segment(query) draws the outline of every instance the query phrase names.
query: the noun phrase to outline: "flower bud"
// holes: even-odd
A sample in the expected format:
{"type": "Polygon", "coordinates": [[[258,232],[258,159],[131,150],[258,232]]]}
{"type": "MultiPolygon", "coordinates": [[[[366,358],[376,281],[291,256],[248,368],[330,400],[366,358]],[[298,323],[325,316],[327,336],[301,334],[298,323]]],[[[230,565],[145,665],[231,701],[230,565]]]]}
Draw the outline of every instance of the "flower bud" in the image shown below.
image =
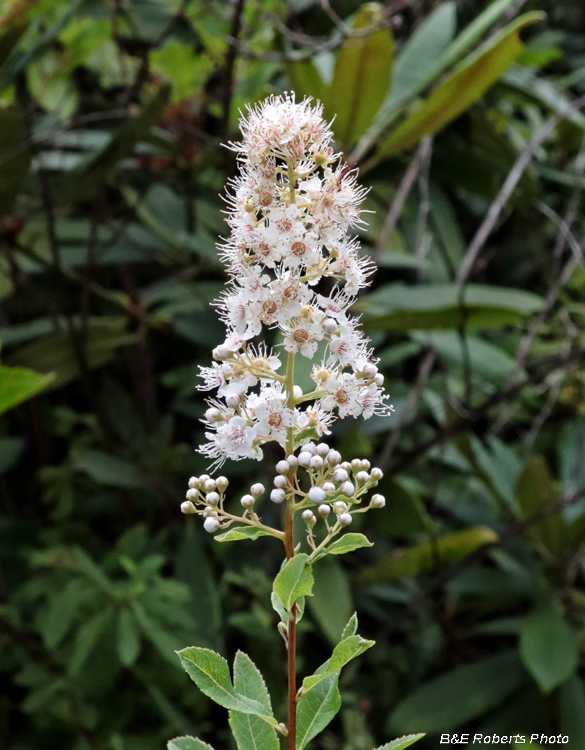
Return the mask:
{"type": "Polygon", "coordinates": [[[303,396],[303,392],[301,387],[297,385],[294,385],[293,390],[293,395],[295,399],[299,399],[303,396]]]}
{"type": "Polygon", "coordinates": [[[331,465],[332,466],[336,466],[341,460],[341,456],[339,452],[334,450],[331,450],[327,456],[327,463],[331,465]]]}
{"type": "Polygon", "coordinates": [[[349,472],[351,469],[352,468],[350,463],[346,461],[344,461],[344,462],[340,464],[340,468],[344,469],[345,471],[349,472]]]}
{"type": "Polygon", "coordinates": [[[370,505],[375,508],[382,508],[385,506],[386,502],[384,496],[383,496],[379,494],[376,494],[371,497],[370,505]]]}
{"type": "Polygon", "coordinates": [[[368,362],[365,366],[362,371],[365,377],[369,379],[373,379],[378,372],[378,368],[372,363],[368,362]]]}
{"type": "Polygon", "coordinates": [[[219,409],[215,408],[208,408],[205,413],[205,419],[210,422],[214,422],[222,420],[222,415],[219,409]]]}
{"type": "Polygon", "coordinates": [[[209,517],[205,519],[203,526],[205,530],[210,533],[214,533],[218,529],[220,524],[217,518],[209,517]]]}
{"type": "Polygon", "coordinates": [[[229,483],[227,478],[225,476],[221,476],[216,479],[216,486],[222,493],[226,489],[229,483]]]}
{"type": "Polygon", "coordinates": [[[378,481],[383,478],[383,473],[381,469],[374,467],[371,471],[371,476],[374,480],[378,481]]]}
{"type": "Polygon", "coordinates": [[[228,358],[230,355],[230,350],[227,346],[223,345],[219,345],[213,349],[212,354],[213,358],[217,360],[222,360],[228,358]]]}
{"type": "Polygon", "coordinates": [[[322,488],[325,492],[334,492],[336,488],[335,489],[335,485],[331,482],[327,482],[323,483],[322,488]]]}
{"type": "Polygon", "coordinates": [[[287,455],[286,460],[290,468],[296,468],[298,465],[298,457],[293,454],[292,454],[288,456],[287,455]]]}
{"type": "Polygon", "coordinates": [[[284,474],[288,472],[290,468],[288,463],[284,460],[280,460],[276,465],[276,471],[280,474],[284,474]]]}
{"type": "Polygon", "coordinates": [[[323,465],[323,459],[318,455],[314,455],[310,460],[309,464],[312,469],[320,469],[323,465]]]}
{"type": "Polygon", "coordinates": [[[339,483],[347,481],[348,477],[348,472],[343,468],[338,468],[334,471],[333,476],[334,480],[339,483]]]}
{"type": "Polygon", "coordinates": [[[184,501],[181,505],[181,512],[184,514],[191,514],[196,513],[196,509],[194,505],[191,501],[187,500],[188,501],[184,501]]]}
{"type": "Polygon", "coordinates": [[[336,514],[340,514],[346,512],[348,508],[348,504],[342,501],[335,501],[337,502],[333,503],[333,508],[336,514]]]}
{"type": "Polygon", "coordinates": [[[254,498],[256,498],[262,495],[265,491],[265,486],[260,483],[255,483],[255,484],[251,486],[251,493],[254,498]]]}
{"type": "Polygon", "coordinates": [[[243,507],[247,509],[251,509],[254,505],[255,499],[252,495],[247,494],[242,497],[240,502],[243,507]]]}
{"type": "Polygon", "coordinates": [[[369,470],[371,465],[368,459],[362,459],[360,463],[361,463],[361,468],[363,471],[367,471],[369,470]]]}
{"type": "Polygon", "coordinates": [[[348,513],[344,513],[339,516],[339,522],[340,522],[342,526],[346,526],[352,523],[352,516],[348,513]]]}
{"type": "Polygon", "coordinates": [[[328,318],[323,321],[322,326],[323,330],[328,334],[332,334],[336,332],[338,328],[338,322],[331,318],[328,318]]]}
{"type": "Polygon", "coordinates": [[[189,501],[196,501],[198,497],[198,493],[197,490],[193,489],[189,489],[186,494],[186,499],[189,501]]]}
{"type": "Polygon", "coordinates": [[[198,489],[199,487],[199,479],[196,477],[191,477],[189,480],[188,484],[189,488],[194,489],[198,489]]]}
{"type": "Polygon", "coordinates": [[[287,483],[287,481],[286,477],[282,475],[279,475],[274,478],[273,483],[275,487],[280,489],[285,487],[287,483]]]}
{"type": "Polygon", "coordinates": [[[379,373],[375,376],[374,380],[375,384],[379,387],[383,386],[384,380],[384,376],[380,373],[379,373]]]}
{"type": "Polygon", "coordinates": [[[365,471],[359,471],[356,475],[356,477],[355,477],[358,482],[363,483],[367,482],[369,479],[369,474],[365,471]]]}
{"type": "Polygon", "coordinates": [[[348,497],[354,496],[355,488],[354,486],[351,482],[347,481],[345,482],[344,482],[340,489],[341,492],[348,497]]]}
{"type": "Polygon", "coordinates": [[[352,460],[351,465],[352,470],[355,472],[359,471],[361,467],[361,463],[360,459],[356,459],[358,458],[352,460]]]}
{"type": "Polygon", "coordinates": [[[310,527],[314,526],[316,522],[316,518],[312,511],[307,509],[308,510],[303,511],[302,516],[303,519],[309,527],[310,527]]]}
{"type": "Polygon", "coordinates": [[[323,458],[325,458],[328,454],[330,449],[328,445],[324,443],[319,443],[316,448],[317,454],[323,458]]]}
{"type": "Polygon", "coordinates": [[[199,486],[202,487],[203,487],[206,481],[210,479],[210,476],[206,474],[204,474],[199,477],[199,486]]]}
{"type": "Polygon", "coordinates": [[[308,499],[317,504],[322,502],[326,499],[326,494],[321,487],[312,487],[308,493],[308,499]]]}
{"type": "Polygon", "coordinates": [[[214,491],[207,494],[205,498],[206,502],[211,505],[216,505],[219,501],[219,497],[218,493],[214,491]]]}
{"type": "Polygon", "coordinates": [[[303,451],[299,454],[298,459],[298,464],[304,467],[308,466],[312,458],[312,457],[311,453],[303,451]]]}
{"type": "Polygon", "coordinates": [[[285,491],[282,489],[273,489],[270,494],[270,500],[275,503],[278,504],[282,503],[285,499],[286,495],[285,491]]]}
{"type": "Polygon", "coordinates": [[[216,488],[216,484],[215,480],[211,479],[208,479],[204,484],[204,485],[203,489],[207,492],[211,492],[215,490],[216,488]]]}
{"type": "Polygon", "coordinates": [[[331,511],[331,507],[329,505],[325,504],[320,504],[317,510],[320,516],[325,517],[329,515],[331,511]]]}
{"type": "Polygon", "coordinates": [[[314,443],[309,441],[302,446],[301,449],[302,452],[307,452],[311,454],[313,457],[316,453],[316,447],[314,443]]]}
{"type": "Polygon", "coordinates": [[[233,408],[237,407],[240,401],[240,397],[236,394],[231,393],[226,396],[225,400],[228,407],[233,408]]]}

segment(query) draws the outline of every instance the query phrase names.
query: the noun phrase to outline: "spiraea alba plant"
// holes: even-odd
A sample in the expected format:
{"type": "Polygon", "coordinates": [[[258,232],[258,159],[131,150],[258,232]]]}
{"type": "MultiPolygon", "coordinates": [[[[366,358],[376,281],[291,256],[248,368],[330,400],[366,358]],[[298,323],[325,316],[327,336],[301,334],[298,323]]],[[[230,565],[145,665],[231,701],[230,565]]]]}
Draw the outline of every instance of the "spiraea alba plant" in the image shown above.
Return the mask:
{"type": "MultiPolygon", "coordinates": [[[[284,544],[285,559],[273,583],[272,602],[288,654],[288,715],[285,722],[275,718],[263,677],[248,656],[241,652],[236,655],[232,678],[227,660],[207,648],[189,647],[178,653],[185,670],[203,693],[229,710],[229,721],[239,750],[279,750],[279,734],[286,738],[287,750],[301,750],[328,725],[341,706],[337,680],[343,666],[375,644],[357,634],[357,617],[352,615],[329,659],[297,685],[296,662],[296,627],[303,614],[305,597],[312,595],[314,564],[327,555],[340,555],[371,544],[363,534],[346,531],[356,514],[385,506],[384,496],[372,493],[383,473],[359,457],[347,462],[323,440],[335,418],[386,415],[391,411],[373,355],[355,317],[348,313],[358,291],[367,284],[374,267],[369,258],[360,256],[358,241],[347,233],[360,222],[360,205],[367,191],[356,184],[356,171],[342,164],[330,145],[332,134],[319,105],[286,96],[269,98],[241,120],[242,141],[231,145],[238,155],[240,174],[233,182],[228,196],[230,236],[221,249],[231,282],[216,304],[227,329],[225,341],[214,349],[212,366],[202,368],[203,390],[217,390],[205,415],[207,443],[199,447],[217,470],[228,459],[263,459],[263,445],[275,441],[282,451],[269,499],[282,507],[283,528],[274,528],[263,523],[255,508],[267,491],[261,483],[254,484],[241,499],[227,499],[228,478],[206,475],[191,478],[182,512],[202,516],[205,529],[221,542],[271,536],[284,544]],[[311,360],[314,389],[305,394],[295,382],[295,362],[299,357],[311,360]],[[293,544],[293,519],[299,513],[306,531],[306,543],[293,544]],[[270,328],[275,348],[254,341],[270,328]]],[[[198,739],[183,736],[169,742],[169,750],[209,750],[210,746],[198,739]]],[[[379,750],[406,748],[423,735],[411,735],[387,744],[379,750]]]]}

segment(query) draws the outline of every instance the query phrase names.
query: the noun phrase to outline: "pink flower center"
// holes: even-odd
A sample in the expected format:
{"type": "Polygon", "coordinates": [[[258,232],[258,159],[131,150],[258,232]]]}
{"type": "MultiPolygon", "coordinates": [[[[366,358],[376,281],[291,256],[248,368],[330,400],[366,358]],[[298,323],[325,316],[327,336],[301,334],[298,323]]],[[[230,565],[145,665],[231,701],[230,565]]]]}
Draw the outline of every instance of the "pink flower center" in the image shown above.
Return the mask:
{"type": "Polygon", "coordinates": [[[287,299],[292,300],[296,299],[298,295],[298,291],[297,290],[294,286],[290,285],[290,286],[286,287],[283,293],[283,296],[287,299]]]}
{"type": "Polygon", "coordinates": [[[263,206],[269,206],[272,202],[273,198],[271,194],[269,193],[263,193],[260,197],[260,204],[263,206]]]}
{"type": "Polygon", "coordinates": [[[268,244],[263,242],[259,244],[258,252],[265,257],[267,257],[268,256],[270,252],[270,248],[268,244]]]}
{"type": "Polygon", "coordinates": [[[308,341],[309,337],[307,330],[299,328],[293,332],[293,340],[298,343],[302,344],[308,341]]]}
{"type": "Polygon", "coordinates": [[[292,251],[296,256],[300,257],[305,254],[306,250],[306,247],[304,243],[300,241],[298,241],[293,243],[292,247],[292,251]]]}
{"type": "Polygon", "coordinates": [[[279,228],[283,231],[289,231],[292,227],[292,222],[289,218],[285,218],[281,220],[278,223],[279,228]]]}
{"type": "Polygon", "coordinates": [[[279,427],[282,422],[282,415],[277,412],[275,412],[270,414],[268,420],[268,424],[272,427],[279,427]]]}
{"type": "Polygon", "coordinates": [[[277,307],[276,303],[272,300],[267,300],[269,301],[264,302],[263,307],[264,312],[270,315],[275,313],[277,309],[277,307]]]}
{"type": "Polygon", "coordinates": [[[336,401],[341,404],[346,403],[349,401],[349,395],[347,391],[340,389],[342,390],[337,391],[335,395],[336,401]]]}

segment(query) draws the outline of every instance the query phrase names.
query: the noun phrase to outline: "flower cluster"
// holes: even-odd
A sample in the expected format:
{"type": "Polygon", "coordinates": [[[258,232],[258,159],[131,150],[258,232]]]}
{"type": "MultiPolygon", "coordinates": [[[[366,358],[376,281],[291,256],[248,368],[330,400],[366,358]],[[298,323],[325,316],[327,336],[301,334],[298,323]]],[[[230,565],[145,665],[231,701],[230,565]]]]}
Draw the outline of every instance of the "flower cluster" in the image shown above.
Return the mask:
{"type": "MultiPolygon", "coordinates": [[[[315,556],[343,528],[351,524],[353,514],[362,513],[372,508],[381,508],[385,506],[385,497],[375,493],[367,506],[361,506],[363,496],[376,486],[384,473],[378,468],[371,468],[368,459],[355,459],[350,462],[342,462],[339,452],[332,449],[324,442],[317,444],[311,441],[302,445],[298,455],[292,454],[277,463],[273,489],[269,492],[272,503],[281,504],[287,497],[294,496],[296,500],[292,512],[301,512],[308,531],[308,540],[315,556]],[[317,546],[312,530],[317,522],[317,517],[323,518],[325,528],[325,539],[317,546]]],[[[243,495],[240,502],[244,509],[243,516],[235,516],[224,508],[224,494],[229,482],[223,475],[214,480],[206,474],[199,477],[192,477],[182,511],[186,514],[197,513],[205,518],[204,527],[210,533],[228,529],[234,521],[258,528],[268,534],[283,539],[283,533],[262,524],[254,509],[255,501],[265,493],[265,486],[259,483],[252,485],[249,494],[243,495]]]]}
{"type": "Polygon", "coordinates": [[[356,171],[340,163],[330,144],[333,135],[322,115],[322,107],[307,99],[298,104],[293,95],[272,97],[254,109],[241,122],[243,141],[230,145],[238,154],[241,174],[231,183],[232,191],[228,198],[230,235],[221,251],[231,281],[216,304],[227,330],[225,341],[213,350],[213,366],[201,368],[202,390],[217,389],[217,400],[211,400],[205,418],[207,442],[199,450],[213,460],[213,467],[221,466],[226,459],[262,458],[262,444],[274,440],[283,447],[302,431],[317,439],[329,432],[329,426],[335,418],[387,415],[391,409],[383,390],[383,378],[356,318],[348,312],[358,291],[367,284],[374,267],[370,259],[360,255],[358,241],[347,233],[360,222],[360,206],[366,192],[356,184],[356,171]],[[315,389],[304,395],[298,386],[293,389],[281,367],[286,357],[288,374],[295,354],[315,361],[312,373],[315,389]],[[265,327],[277,329],[283,351],[278,354],[252,343],[265,327]]]}

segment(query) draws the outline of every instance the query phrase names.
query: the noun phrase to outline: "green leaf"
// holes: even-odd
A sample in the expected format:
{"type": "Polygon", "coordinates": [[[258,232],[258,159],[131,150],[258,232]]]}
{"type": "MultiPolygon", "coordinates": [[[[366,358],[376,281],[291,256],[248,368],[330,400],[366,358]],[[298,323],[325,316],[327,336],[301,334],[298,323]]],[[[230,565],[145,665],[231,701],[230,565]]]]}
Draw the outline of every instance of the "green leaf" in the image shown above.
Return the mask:
{"type": "Polygon", "coordinates": [[[127,608],[122,608],[118,614],[116,636],[116,645],[117,651],[120,661],[124,666],[129,667],[135,663],[140,651],[140,635],[134,618],[131,611],[127,608]]]}
{"type": "Polygon", "coordinates": [[[455,562],[465,557],[478,548],[486,544],[497,542],[499,538],[498,534],[486,526],[476,526],[447,534],[431,541],[423,542],[399,551],[395,555],[384,558],[374,565],[363,569],[358,578],[361,585],[384,581],[389,579],[410,577],[432,569],[442,564],[455,562]]]}
{"type": "Polygon", "coordinates": [[[291,83],[292,88],[298,97],[311,96],[315,99],[323,102],[325,99],[326,87],[317,67],[312,60],[306,60],[302,61],[288,61],[285,65],[287,74],[291,83]]]}
{"type": "MultiPolygon", "coordinates": [[[[327,95],[325,108],[328,118],[335,116],[335,136],[337,141],[346,147],[356,141],[368,128],[385,97],[389,86],[394,55],[394,41],[389,28],[383,28],[367,36],[347,38],[337,55],[333,79],[327,95]]],[[[354,17],[352,28],[356,30],[379,24],[384,15],[382,4],[370,2],[361,6],[354,17]]]]}
{"type": "Polygon", "coordinates": [[[326,727],[338,712],[341,706],[341,697],[337,686],[338,674],[332,674],[317,685],[310,691],[302,696],[297,707],[297,731],[296,746],[297,750],[302,750],[308,743],[312,739],[326,727]]]}
{"type": "Polygon", "coordinates": [[[41,374],[32,370],[20,367],[11,367],[0,365],[0,414],[14,407],[35,395],[45,388],[55,377],[51,374],[41,374]]]}
{"type": "Polygon", "coordinates": [[[116,487],[144,487],[146,483],[145,478],[141,477],[136,467],[124,460],[99,450],[85,449],[77,449],[72,452],[72,463],[75,468],[83,472],[100,484],[116,487]]]}
{"type": "Polygon", "coordinates": [[[415,734],[404,736],[382,746],[376,749],[379,750],[404,750],[409,747],[420,739],[426,735],[424,733],[419,734],[413,735],[415,734]]]}
{"type": "Polygon", "coordinates": [[[373,543],[370,542],[365,535],[358,533],[347,533],[336,540],[326,548],[326,554],[340,555],[348,553],[363,547],[372,547],[373,543]]]}
{"type": "Polygon", "coordinates": [[[519,35],[521,29],[542,19],[543,13],[533,12],[520,17],[482,45],[478,50],[461,62],[447,78],[439,84],[427,99],[398,126],[382,144],[377,154],[377,158],[383,158],[405,149],[417,143],[425,136],[436,132],[460,114],[484,94],[487,89],[495,83],[524,48],[519,35]]]}
{"type": "Polygon", "coordinates": [[[320,671],[311,676],[307,677],[303,680],[303,687],[306,692],[312,689],[320,682],[327,677],[332,674],[339,671],[342,667],[374,645],[374,641],[364,639],[358,635],[352,635],[342,640],[334,649],[332,655],[328,661],[324,671],[320,671]]]}
{"type": "Polygon", "coordinates": [[[214,537],[215,541],[222,542],[235,541],[237,540],[250,539],[254,540],[261,536],[270,536],[270,534],[262,529],[251,526],[241,526],[239,527],[235,527],[224,533],[214,537]]]}
{"type": "Polygon", "coordinates": [[[456,284],[429,284],[417,286],[406,286],[398,282],[384,285],[355,304],[353,309],[364,313],[364,327],[370,330],[382,329],[399,330],[422,329],[426,330],[459,329],[462,325],[468,328],[489,328],[519,323],[527,316],[540,310],[545,301],[537,295],[520,290],[471,283],[465,287],[461,303],[459,299],[461,291],[456,284]]]}
{"type": "Polygon", "coordinates": [[[274,592],[279,598],[283,604],[289,614],[292,606],[297,599],[302,596],[311,596],[314,582],[311,566],[307,563],[308,557],[305,553],[296,555],[289,559],[275,578],[273,588],[274,592]]]}
{"type": "Polygon", "coordinates": [[[146,637],[156,649],[163,659],[174,666],[178,667],[174,654],[178,644],[178,639],[172,636],[156,621],[149,616],[139,602],[134,600],[130,603],[130,607],[136,621],[146,637]]]}
{"type": "MultiPolygon", "coordinates": [[[[552,478],[546,459],[542,456],[534,455],[527,461],[518,478],[515,487],[515,494],[519,505],[521,518],[527,517],[537,512],[557,497],[559,492],[556,482],[552,478]]],[[[535,545],[538,550],[548,558],[563,554],[565,545],[565,530],[561,512],[548,515],[541,520],[530,524],[525,532],[535,545]]]]}
{"type": "Polygon", "coordinates": [[[312,614],[333,646],[339,642],[340,636],[354,608],[348,577],[339,560],[335,557],[327,556],[314,566],[314,594],[308,601],[308,605],[312,614]]]}
{"type": "Polygon", "coordinates": [[[83,604],[95,597],[95,592],[88,588],[86,581],[78,577],[70,582],[50,600],[49,607],[39,624],[41,633],[46,646],[49,650],[53,650],[59,645],[70,630],[83,604]]]}
{"type": "Polygon", "coordinates": [[[83,666],[98,643],[106,628],[110,624],[112,617],[112,611],[107,609],[95,615],[77,630],[75,640],[68,664],[68,674],[73,677],[79,674],[83,666]]]}
{"type": "Polygon", "coordinates": [[[349,620],[343,631],[342,630],[341,641],[352,636],[356,635],[357,631],[358,623],[357,613],[354,613],[349,620]]]}
{"type": "Polygon", "coordinates": [[[520,632],[519,650],[523,661],[543,692],[548,693],[565,682],[574,674],[578,664],[578,652],[575,633],[565,621],[551,601],[539,606],[530,614],[525,617],[520,632]]]}
{"type": "Polygon", "coordinates": [[[521,685],[525,678],[525,673],[515,650],[513,650],[470,664],[458,668],[417,688],[398,704],[390,718],[390,726],[393,731],[405,733],[422,730],[431,733],[448,732],[482,715],[500,704],[521,685]]]}
{"type": "Polygon", "coordinates": [[[244,713],[250,713],[260,717],[273,726],[277,726],[277,722],[261,703],[256,700],[250,699],[237,692],[232,685],[227,661],[218,654],[208,649],[193,647],[189,647],[177,652],[180,658],[182,666],[203,693],[220,705],[226,708],[244,713]]]}
{"type": "MultiPolygon", "coordinates": [[[[246,714],[230,710],[229,722],[239,750],[279,750],[279,743],[275,729],[267,724],[264,720],[251,714],[246,714]]],[[[262,675],[249,657],[239,650],[234,661],[234,688],[240,694],[261,704],[268,715],[272,716],[272,709],[269,695],[262,675]]]]}
{"type": "Polygon", "coordinates": [[[167,750],[213,750],[213,748],[208,744],[196,738],[186,736],[174,738],[167,743],[167,750]]]}
{"type": "Polygon", "coordinates": [[[103,592],[109,596],[115,596],[114,588],[111,582],[107,577],[102,570],[86,552],[81,548],[78,547],[73,550],[73,558],[79,570],[103,592]]]}

